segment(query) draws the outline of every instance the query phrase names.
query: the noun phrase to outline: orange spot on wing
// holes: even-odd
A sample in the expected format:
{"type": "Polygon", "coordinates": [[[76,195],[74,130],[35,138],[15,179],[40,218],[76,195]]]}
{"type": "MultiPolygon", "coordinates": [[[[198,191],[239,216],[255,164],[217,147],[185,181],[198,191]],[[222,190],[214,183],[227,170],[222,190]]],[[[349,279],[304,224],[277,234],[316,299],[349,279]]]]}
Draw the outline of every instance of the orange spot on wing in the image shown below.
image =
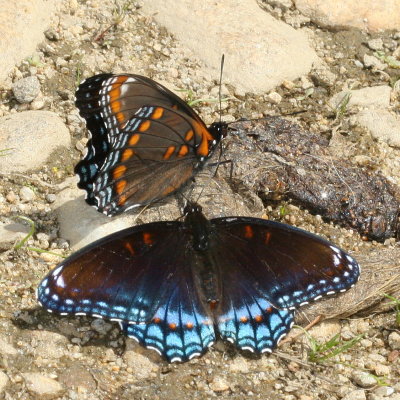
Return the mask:
{"type": "Polygon", "coordinates": [[[209,302],[210,309],[213,310],[215,309],[218,303],[216,300],[213,300],[209,302]]]}
{"type": "Polygon", "coordinates": [[[263,321],[263,319],[262,315],[257,315],[254,317],[255,321],[259,323],[263,321]]]}
{"type": "Polygon", "coordinates": [[[169,159],[172,155],[174,152],[176,148],[175,146],[169,146],[165,152],[163,156],[163,159],[169,159]]]}
{"type": "Polygon", "coordinates": [[[245,231],[245,238],[250,239],[254,236],[254,233],[252,228],[250,227],[252,226],[247,225],[244,227],[245,231]]]}
{"type": "Polygon", "coordinates": [[[141,132],[144,132],[148,130],[151,124],[149,120],[145,120],[147,121],[142,122],[140,125],[138,130],[141,132]]]}
{"type": "Polygon", "coordinates": [[[268,245],[271,238],[271,234],[270,232],[266,232],[265,236],[265,240],[264,241],[266,245],[268,245]]]}
{"type": "Polygon", "coordinates": [[[248,317],[244,316],[242,316],[241,318],[240,316],[240,321],[243,323],[247,323],[248,321],[248,317]]]}
{"type": "Polygon", "coordinates": [[[143,240],[146,245],[151,245],[153,242],[153,240],[150,233],[146,232],[144,232],[143,235],[143,240]]]}
{"type": "Polygon", "coordinates": [[[124,115],[121,111],[122,105],[120,99],[119,101],[121,91],[120,88],[122,84],[126,81],[128,77],[126,76],[119,76],[115,82],[111,85],[111,89],[108,93],[108,94],[110,98],[110,106],[118,121],[122,123],[125,118],[124,115]]]}
{"type": "Polygon", "coordinates": [[[194,324],[192,322],[188,322],[187,324],[186,322],[186,326],[188,329],[192,329],[194,326],[194,324]]]}
{"type": "Polygon", "coordinates": [[[129,139],[129,145],[133,146],[137,144],[140,138],[140,135],[139,134],[136,134],[132,135],[129,139]]]}
{"type": "Polygon", "coordinates": [[[175,330],[177,327],[178,326],[174,323],[170,323],[169,326],[169,327],[171,330],[175,330]]]}
{"type": "Polygon", "coordinates": [[[273,307],[269,306],[271,307],[269,307],[265,310],[267,313],[271,313],[273,311],[273,307]]]}
{"type": "Polygon", "coordinates": [[[163,108],[159,107],[157,107],[154,111],[152,115],[151,116],[152,119],[158,119],[162,117],[164,112],[163,108]]]}
{"type": "Polygon", "coordinates": [[[172,186],[168,186],[162,193],[163,196],[167,196],[168,195],[177,189],[176,187],[172,186]]]}
{"type": "Polygon", "coordinates": [[[123,206],[126,202],[127,200],[127,196],[123,195],[120,195],[118,200],[118,204],[119,206],[123,206]]]}
{"type": "Polygon", "coordinates": [[[116,180],[120,178],[125,172],[127,168],[127,167],[123,165],[120,165],[115,168],[114,169],[112,172],[113,179],[116,180]]]}
{"type": "Polygon", "coordinates": [[[133,248],[131,244],[128,242],[129,243],[125,243],[124,246],[130,253],[132,255],[136,254],[135,253],[133,248]]]}
{"type": "Polygon", "coordinates": [[[121,194],[124,190],[126,186],[127,182],[126,180],[121,180],[117,182],[116,181],[115,187],[115,191],[119,194],[121,194]]]}
{"type": "Polygon", "coordinates": [[[161,321],[162,320],[158,317],[154,317],[152,321],[157,324],[159,324],[161,321]]]}
{"type": "Polygon", "coordinates": [[[197,153],[198,155],[206,157],[209,153],[209,149],[207,137],[204,135],[202,135],[201,143],[200,144],[197,149],[197,153]]]}
{"type": "Polygon", "coordinates": [[[194,133],[192,129],[191,129],[187,131],[185,137],[185,141],[189,141],[193,138],[194,134],[194,133]]]}
{"type": "Polygon", "coordinates": [[[182,157],[186,155],[189,151],[188,146],[184,145],[182,145],[178,153],[178,157],[182,157]]]}
{"type": "Polygon", "coordinates": [[[124,150],[122,154],[121,161],[126,161],[131,158],[134,154],[133,150],[129,149],[125,149],[127,150],[124,150]]]}

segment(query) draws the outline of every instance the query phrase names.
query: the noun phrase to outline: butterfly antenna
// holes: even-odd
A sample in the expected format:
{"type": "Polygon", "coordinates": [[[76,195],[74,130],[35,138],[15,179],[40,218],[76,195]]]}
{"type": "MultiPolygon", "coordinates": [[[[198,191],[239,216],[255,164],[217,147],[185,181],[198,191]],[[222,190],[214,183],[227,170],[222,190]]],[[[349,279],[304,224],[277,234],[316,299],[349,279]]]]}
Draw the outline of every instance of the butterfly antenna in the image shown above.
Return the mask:
{"type": "Polygon", "coordinates": [[[220,124],[222,121],[222,81],[224,62],[224,54],[222,54],[221,61],[220,73],[219,86],[219,114],[220,124]]]}

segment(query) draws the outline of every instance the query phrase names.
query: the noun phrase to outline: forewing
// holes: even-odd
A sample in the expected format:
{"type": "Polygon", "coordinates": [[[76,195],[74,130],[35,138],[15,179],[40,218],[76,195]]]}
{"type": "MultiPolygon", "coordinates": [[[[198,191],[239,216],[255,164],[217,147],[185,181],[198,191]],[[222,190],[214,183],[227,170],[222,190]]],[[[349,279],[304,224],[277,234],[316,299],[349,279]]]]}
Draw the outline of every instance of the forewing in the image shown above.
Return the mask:
{"type": "Polygon", "coordinates": [[[178,272],[179,258],[184,252],[183,241],[179,240],[182,224],[178,222],[162,222],[131,228],[118,232],[87,246],[74,254],[61,263],[45,277],[38,287],[37,296],[41,305],[49,311],[64,314],[85,314],[115,320],[137,323],[151,321],[164,299],[175,286],[178,272]]]}
{"type": "Polygon", "coordinates": [[[254,300],[263,298],[277,308],[286,309],[293,309],[312,300],[316,300],[322,296],[345,291],[354,285],[359,278],[360,268],[356,261],[342,250],[327,241],[308,232],[281,223],[252,218],[240,217],[236,218],[223,218],[211,220],[215,234],[213,246],[220,276],[233,276],[230,283],[235,291],[240,289],[241,282],[245,282],[245,286],[254,300]]]}

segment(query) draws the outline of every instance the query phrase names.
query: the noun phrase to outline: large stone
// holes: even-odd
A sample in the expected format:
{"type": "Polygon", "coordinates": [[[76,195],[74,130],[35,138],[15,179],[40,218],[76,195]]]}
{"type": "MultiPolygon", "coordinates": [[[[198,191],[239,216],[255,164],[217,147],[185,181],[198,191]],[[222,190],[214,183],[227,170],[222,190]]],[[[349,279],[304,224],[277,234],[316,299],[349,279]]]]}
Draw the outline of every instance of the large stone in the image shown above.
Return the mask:
{"type": "Polygon", "coordinates": [[[23,373],[22,375],[25,380],[27,388],[30,392],[38,398],[42,400],[53,399],[61,394],[64,390],[60,383],[53,379],[47,377],[39,373],[23,373]]]}
{"type": "Polygon", "coordinates": [[[218,78],[220,67],[221,56],[225,53],[224,81],[228,81],[241,91],[258,93],[267,91],[278,85],[284,80],[293,80],[300,76],[308,73],[317,57],[308,42],[307,36],[300,30],[296,30],[260,9],[253,0],[221,0],[217,2],[211,2],[207,0],[199,0],[194,2],[190,0],[181,0],[177,8],[176,2],[172,0],[154,0],[143,4],[143,11],[154,17],[156,21],[167,28],[209,68],[212,75],[218,78]]]}
{"type": "Polygon", "coordinates": [[[33,53],[36,47],[44,38],[43,32],[49,24],[52,13],[56,3],[51,0],[20,0],[16,1],[4,0],[0,0],[0,84],[4,81],[13,66],[33,53]]]}
{"type": "Polygon", "coordinates": [[[357,106],[358,107],[375,107],[384,108],[389,107],[390,103],[391,90],[390,86],[382,85],[377,86],[369,87],[353,90],[345,90],[338,93],[333,96],[329,101],[332,108],[337,108],[346,96],[350,95],[347,107],[357,106]]]}
{"type": "Polygon", "coordinates": [[[70,146],[70,135],[68,130],[59,116],[52,112],[44,111],[25,111],[0,118],[0,149],[10,149],[0,157],[0,170],[3,172],[15,172],[22,173],[30,169],[39,168],[46,160],[53,150],[60,146],[70,146]]]}
{"type": "Polygon", "coordinates": [[[397,0],[387,0],[383,1],[369,0],[358,1],[338,0],[294,0],[297,9],[304,15],[308,17],[317,24],[326,27],[354,27],[370,31],[374,31],[390,29],[398,29],[400,25],[400,2],[397,0]]]}
{"type": "Polygon", "coordinates": [[[375,139],[384,142],[393,147],[400,148],[400,119],[397,115],[385,110],[381,110],[365,110],[360,112],[356,115],[354,117],[357,122],[368,130],[375,139]]]}

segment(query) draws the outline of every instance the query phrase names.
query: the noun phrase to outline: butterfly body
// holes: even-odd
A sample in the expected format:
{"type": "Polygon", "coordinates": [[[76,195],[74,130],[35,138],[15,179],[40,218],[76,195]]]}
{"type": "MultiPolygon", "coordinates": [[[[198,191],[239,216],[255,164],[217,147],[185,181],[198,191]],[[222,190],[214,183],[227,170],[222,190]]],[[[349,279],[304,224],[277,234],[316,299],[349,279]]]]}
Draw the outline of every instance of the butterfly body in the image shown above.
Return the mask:
{"type": "Polygon", "coordinates": [[[293,309],[324,295],[344,291],[355,284],[359,276],[359,267],[355,260],[332,244],[312,234],[280,223],[247,217],[227,217],[208,220],[198,205],[190,204],[186,207],[184,221],[157,222],[129,228],[106,237],[82,249],[64,261],[43,280],[38,289],[38,300],[46,309],[63,314],[90,315],[119,321],[124,332],[147,347],[155,349],[170,361],[185,361],[201,354],[219,337],[233,343],[239,348],[259,353],[271,350],[293,325],[293,309]]]}
{"type": "Polygon", "coordinates": [[[75,171],[79,178],[78,186],[86,191],[86,202],[100,211],[110,216],[132,208],[138,207],[158,201],[179,190],[192,179],[203,166],[227,131],[227,125],[221,122],[215,123],[208,128],[194,110],[167,88],[148,78],[139,75],[127,74],[101,74],[92,77],[81,83],[76,93],[76,105],[85,121],[91,137],[87,145],[88,151],[84,159],[76,165],[75,171]]]}

